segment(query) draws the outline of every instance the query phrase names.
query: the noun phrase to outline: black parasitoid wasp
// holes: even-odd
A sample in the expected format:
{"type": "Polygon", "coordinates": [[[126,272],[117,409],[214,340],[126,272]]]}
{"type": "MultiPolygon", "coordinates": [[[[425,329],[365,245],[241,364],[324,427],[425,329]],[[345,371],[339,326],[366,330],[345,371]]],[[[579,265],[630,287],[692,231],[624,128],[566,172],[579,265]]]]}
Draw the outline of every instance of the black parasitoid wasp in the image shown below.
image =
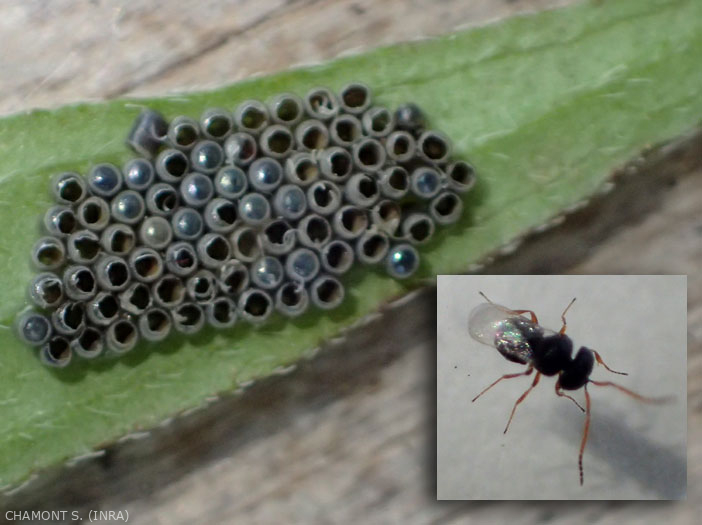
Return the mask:
{"type": "Polygon", "coordinates": [[[472,401],[472,403],[502,380],[530,375],[537,370],[531,385],[516,401],[504,431],[506,434],[518,406],[539,382],[541,375],[556,376],[555,391],[558,396],[570,399],[586,414],[578,461],[580,484],[583,485],[583,474],[582,459],[588,437],[591,415],[591,399],[587,388],[589,384],[600,386],[611,386],[644,403],[662,403],[670,398],[651,398],[643,396],[615,383],[607,381],[596,381],[590,378],[595,362],[603,366],[612,374],[629,375],[612,369],[606,365],[597,351],[581,346],[573,357],[573,341],[565,334],[567,325],[565,315],[576,300],[571,301],[561,315],[562,328],[557,332],[541,326],[535,313],[531,310],[515,310],[493,303],[483,292],[478,293],[488,301],[474,308],[469,315],[468,326],[471,337],[484,344],[495,347],[507,360],[528,366],[524,372],[503,375],[479,393],[472,401]],[[573,391],[582,388],[585,392],[585,408],[563,390],[573,391]],[[523,315],[529,313],[529,319],[523,315]]]}

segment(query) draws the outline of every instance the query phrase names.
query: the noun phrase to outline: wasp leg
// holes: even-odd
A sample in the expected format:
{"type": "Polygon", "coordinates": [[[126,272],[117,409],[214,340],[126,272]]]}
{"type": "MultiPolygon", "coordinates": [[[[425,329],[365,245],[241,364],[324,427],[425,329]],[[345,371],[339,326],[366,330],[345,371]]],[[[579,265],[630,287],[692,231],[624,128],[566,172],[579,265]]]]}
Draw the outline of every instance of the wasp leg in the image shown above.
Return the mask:
{"type": "Polygon", "coordinates": [[[616,374],[623,375],[628,375],[628,373],[622,372],[617,371],[613,370],[606,365],[597,351],[592,350],[595,356],[596,361],[603,366],[609,371],[616,374]]]}
{"type": "Polygon", "coordinates": [[[573,304],[577,298],[573,298],[572,300],[565,309],[561,315],[562,323],[563,323],[561,328],[559,332],[560,334],[564,334],[566,331],[567,325],[565,316],[567,312],[573,304]]]}
{"type": "Polygon", "coordinates": [[[591,379],[587,381],[597,386],[611,386],[632,397],[642,402],[647,403],[665,403],[670,401],[675,398],[669,396],[660,398],[654,398],[643,396],[624,387],[615,383],[609,382],[605,382],[595,381],[591,379]]]}
{"type": "Polygon", "coordinates": [[[496,380],[482,391],[471,401],[474,402],[481,396],[490,389],[502,380],[505,379],[513,378],[521,376],[527,376],[531,374],[533,370],[533,366],[529,366],[527,370],[523,372],[519,373],[510,374],[504,375],[496,380]]]}
{"type": "Polygon", "coordinates": [[[567,398],[574,402],[579,409],[585,413],[585,409],[572,397],[564,393],[561,388],[559,381],[557,381],[555,385],[555,389],[556,395],[567,398]]]}
{"type": "Polygon", "coordinates": [[[583,470],[582,461],[583,455],[587,441],[589,432],[591,413],[591,402],[589,394],[587,388],[587,384],[584,385],[584,390],[586,402],[586,415],[585,422],[581,444],[580,448],[578,461],[579,471],[580,485],[583,486],[583,470]]]}
{"type": "Polygon", "coordinates": [[[512,410],[511,414],[504,432],[506,434],[516,410],[517,406],[525,399],[530,392],[538,383],[541,376],[541,372],[537,372],[536,376],[535,376],[531,386],[524,392],[516,402],[512,410]]]}

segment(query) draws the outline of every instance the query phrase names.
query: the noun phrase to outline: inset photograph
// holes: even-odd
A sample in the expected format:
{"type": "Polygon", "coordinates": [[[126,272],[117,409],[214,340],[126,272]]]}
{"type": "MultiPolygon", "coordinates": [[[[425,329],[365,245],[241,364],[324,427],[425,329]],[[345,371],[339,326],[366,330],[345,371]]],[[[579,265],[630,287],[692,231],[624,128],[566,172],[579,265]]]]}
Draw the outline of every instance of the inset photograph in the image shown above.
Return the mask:
{"type": "Polygon", "coordinates": [[[687,276],[635,276],[439,275],[437,286],[437,499],[442,500],[543,500],[574,499],[677,500],[686,498],[687,276]]]}

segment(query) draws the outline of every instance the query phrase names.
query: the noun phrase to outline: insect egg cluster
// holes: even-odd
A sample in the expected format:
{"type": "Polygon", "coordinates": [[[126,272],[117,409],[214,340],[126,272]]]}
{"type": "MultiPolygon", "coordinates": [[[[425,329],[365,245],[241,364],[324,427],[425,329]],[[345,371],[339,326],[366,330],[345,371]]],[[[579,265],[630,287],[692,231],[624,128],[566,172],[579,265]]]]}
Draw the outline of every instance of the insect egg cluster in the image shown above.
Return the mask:
{"type": "Polygon", "coordinates": [[[351,83],[336,94],[325,88],[313,88],[302,98],[290,93],[276,95],[265,104],[256,100],[243,101],[234,111],[207,109],[198,121],[181,115],[168,122],[158,113],[147,109],[136,120],[126,141],[138,155],[119,168],[109,163],[94,165],[84,177],[76,173],[55,174],[50,185],[56,202],[44,215],[45,235],[33,246],[32,259],[39,272],[29,285],[29,296],[37,309],[23,312],[17,319],[18,334],[26,343],[39,347],[42,360],[50,366],[66,366],[74,355],[92,359],[107,350],[118,355],[130,351],[139,340],[162,341],[174,330],[184,334],[196,333],[206,325],[227,329],[239,319],[262,324],[274,310],[293,318],[311,308],[332,309],[342,304],[345,293],[341,278],[354,264],[381,266],[391,276],[402,280],[415,272],[420,262],[416,246],[428,242],[437,227],[457,222],[464,206],[459,194],[470,190],[476,178],[469,163],[451,158],[451,145],[443,133],[426,128],[424,116],[417,106],[408,103],[394,111],[372,104],[370,90],[363,84],[351,83]]]}

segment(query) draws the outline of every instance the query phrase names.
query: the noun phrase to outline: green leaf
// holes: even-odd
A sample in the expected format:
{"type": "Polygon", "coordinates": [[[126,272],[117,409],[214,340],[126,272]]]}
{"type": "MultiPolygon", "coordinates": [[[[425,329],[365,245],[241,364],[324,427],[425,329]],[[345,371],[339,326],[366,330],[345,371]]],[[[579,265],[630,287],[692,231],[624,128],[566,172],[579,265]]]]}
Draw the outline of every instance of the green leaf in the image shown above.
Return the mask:
{"type": "Polygon", "coordinates": [[[281,73],[209,92],[145,100],[120,100],[17,115],[0,120],[0,222],[3,228],[0,250],[0,385],[0,485],[15,485],[33,471],[90,451],[129,432],[153,426],[164,419],[292,363],[388,301],[438,274],[464,270],[481,257],[596,191],[613,169],[650,144],[671,138],[694,127],[702,113],[702,67],[702,3],[695,0],[622,0],[615,2],[595,2],[519,18],[433,40],[389,47],[311,68],[281,73]],[[39,235],[38,220],[50,203],[47,191],[49,175],[62,169],[83,172],[94,162],[122,162],[130,156],[122,141],[141,106],[153,107],[169,117],[179,114],[197,116],[208,106],[232,107],[248,97],[263,99],[282,90],[302,94],[315,84],[337,88],[351,80],[362,80],[373,88],[377,101],[392,107],[411,99],[425,109],[433,125],[453,137],[457,156],[471,160],[478,169],[480,182],[466,200],[465,220],[444,232],[425,250],[420,275],[410,283],[398,283],[373,270],[355,271],[347,280],[348,299],[339,312],[311,315],[293,323],[277,319],[256,330],[242,324],[227,332],[209,332],[191,340],[172,340],[153,348],[141,347],[122,359],[95,363],[75,363],[67,370],[53,371],[40,365],[35,355],[16,340],[11,328],[15,314],[25,306],[25,287],[32,274],[28,262],[29,249],[39,235]]]}

